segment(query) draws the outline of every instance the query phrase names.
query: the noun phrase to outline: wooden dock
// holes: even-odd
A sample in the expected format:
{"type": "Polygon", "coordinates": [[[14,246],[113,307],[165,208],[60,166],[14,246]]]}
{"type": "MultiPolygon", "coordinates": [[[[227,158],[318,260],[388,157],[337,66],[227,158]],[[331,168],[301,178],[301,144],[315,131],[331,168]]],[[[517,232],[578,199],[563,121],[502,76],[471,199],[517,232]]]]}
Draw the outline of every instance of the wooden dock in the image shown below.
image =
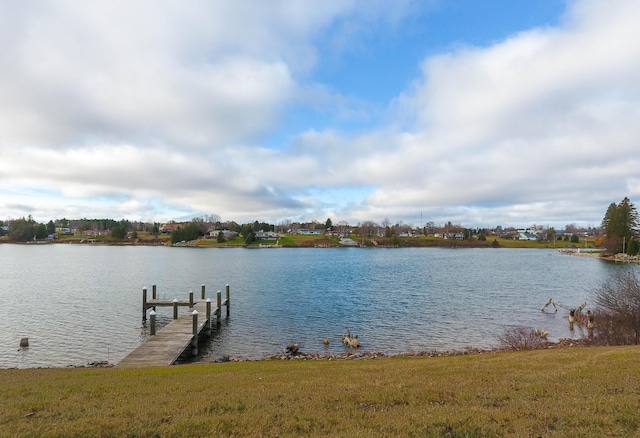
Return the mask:
{"type": "MultiPolygon", "coordinates": [[[[217,293],[216,302],[203,299],[194,302],[191,296],[189,301],[146,299],[146,288],[143,292],[144,319],[146,319],[146,309],[161,306],[174,306],[174,318],[171,322],[156,333],[155,328],[155,312],[151,312],[151,335],[138,347],[118,363],[116,367],[137,367],[166,366],[174,364],[190,346],[195,355],[197,354],[198,342],[201,335],[210,336],[212,328],[220,322],[222,305],[227,307],[227,318],[229,314],[229,286],[227,285],[227,298],[223,301],[221,297],[221,291],[217,293]],[[188,310],[177,316],[177,306],[190,306],[188,310]]],[[[204,287],[203,285],[202,297],[204,297],[204,287]]]]}

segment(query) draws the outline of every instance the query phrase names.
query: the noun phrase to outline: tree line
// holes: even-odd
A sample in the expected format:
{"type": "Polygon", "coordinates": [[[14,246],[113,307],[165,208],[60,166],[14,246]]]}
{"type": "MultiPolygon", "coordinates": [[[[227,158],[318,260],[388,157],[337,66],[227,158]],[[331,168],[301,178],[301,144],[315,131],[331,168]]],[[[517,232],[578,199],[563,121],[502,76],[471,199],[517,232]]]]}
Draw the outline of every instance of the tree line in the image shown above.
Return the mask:
{"type": "MultiPolygon", "coordinates": [[[[355,226],[350,226],[345,220],[334,224],[330,218],[323,222],[298,223],[287,220],[278,225],[257,221],[251,223],[239,224],[233,221],[222,222],[219,215],[213,214],[194,218],[171,231],[171,243],[194,240],[207,234],[212,230],[219,230],[216,236],[219,242],[224,242],[225,236],[219,231],[228,230],[236,232],[243,236],[245,243],[252,243],[258,231],[296,232],[303,229],[333,231],[346,235],[352,232],[358,235],[371,236],[382,231],[385,237],[391,238],[412,231],[412,227],[401,222],[392,225],[389,219],[384,219],[381,224],[371,221],[364,221],[355,226]]],[[[70,220],[65,218],[38,224],[32,217],[28,217],[4,222],[0,220],[0,237],[8,234],[9,240],[18,241],[40,240],[52,235],[61,227],[81,231],[108,232],[112,240],[120,240],[142,231],[150,233],[157,237],[161,232],[160,223],[132,222],[124,219],[119,221],[111,219],[84,219],[70,220]]],[[[638,238],[638,214],[633,203],[626,197],[619,203],[610,204],[603,219],[601,229],[588,228],[585,232],[592,236],[597,235],[602,230],[601,244],[609,255],[622,252],[633,255],[640,253],[640,242],[638,238]]],[[[517,234],[515,229],[498,227],[493,230],[465,228],[450,221],[440,227],[430,220],[420,230],[421,234],[449,233],[462,235],[466,239],[473,235],[479,240],[485,240],[489,234],[499,235],[507,238],[516,238],[517,234]]],[[[554,228],[532,227],[538,230],[538,240],[552,241],[559,239],[570,240],[575,243],[579,243],[582,232],[574,224],[566,225],[564,233],[557,232],[554,228]]]]}

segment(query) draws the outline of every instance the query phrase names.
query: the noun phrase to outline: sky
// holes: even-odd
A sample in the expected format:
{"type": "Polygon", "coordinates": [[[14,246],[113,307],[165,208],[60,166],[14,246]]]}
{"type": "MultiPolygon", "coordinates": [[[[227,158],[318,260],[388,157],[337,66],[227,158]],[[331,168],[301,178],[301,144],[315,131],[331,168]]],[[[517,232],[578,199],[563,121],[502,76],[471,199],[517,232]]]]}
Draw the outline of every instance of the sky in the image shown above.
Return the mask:
{"type": "Polygon", "coordinates": [[[150,222],[181,221],[212,214],[226,221],[283,223],[287,221],[382,222],[416,225],[452,223],[469,227],[522,226],[599,226],[609,204],[627,197],[636,204],[640,201],[640,4],[637,0],[354,0],[190,1],[156,0],[81,2],[73,0],[0,0],[0,221],[30,216],[41,223],[56,219],[105,218],[150,222]]]}

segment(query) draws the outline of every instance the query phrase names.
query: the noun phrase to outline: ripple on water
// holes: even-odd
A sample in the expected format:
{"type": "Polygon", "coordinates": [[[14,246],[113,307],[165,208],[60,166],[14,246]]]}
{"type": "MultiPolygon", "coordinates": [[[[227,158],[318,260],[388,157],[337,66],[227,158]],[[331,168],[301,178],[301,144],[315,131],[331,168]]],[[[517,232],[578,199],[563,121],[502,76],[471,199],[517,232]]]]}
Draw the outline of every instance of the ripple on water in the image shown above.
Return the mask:
{"type": "MultiPolygon", "coordinates": [[[[141,322],[141,290],[157,283],[159,297],[187,299],[190,289],[198,294],[203,283],[215,301],[215,292],[231,284],[232,318],[224,320],[204,349],[205,355],[257,359],[282,352],[288,343],[300,342],[302,352],[336,354],[345,351],[339,337],[349,329],[360,338],[364,350],[395,354],[422,351],[493,347],[506,328],[516,326],[547,328],[551,340],[581,336],[580,331],[569,332],[565,311],[542,313],[539,308],[550,298],[573,306],[589,300],[591,291],[613,270],[629,267],[604,263],[598,260],[556,255],[553,250],[429,249],[293,249],[264,250],[143,247],[97,247],[74,245],[4,245],[0,245],[2,316],[0,320],[0,367],[27,367],[80,365],[100,360],[119,361],[149,335],[147,326],[141,322]],[[29,349],[18,349],[20,338],[27,336],[30,341],[29,349]],[[331,342],[327,348],[322,341],[326,336],[331,342]]],[[[168,308],[158,308],[158,328],[169,323],[173,312],[168,308]]]]}

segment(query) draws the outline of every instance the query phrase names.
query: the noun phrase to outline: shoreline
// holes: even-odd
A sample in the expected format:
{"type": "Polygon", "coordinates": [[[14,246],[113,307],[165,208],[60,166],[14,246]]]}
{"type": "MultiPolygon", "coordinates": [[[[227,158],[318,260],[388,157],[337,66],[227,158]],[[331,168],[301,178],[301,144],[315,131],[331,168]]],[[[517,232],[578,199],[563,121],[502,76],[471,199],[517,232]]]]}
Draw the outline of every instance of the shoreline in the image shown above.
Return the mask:
{"type": "Polygon", "coordinates": [[[558,252],[573,256],[600,259],[605,261],[625,263],[640,263],[640,256],[630,256],[622,253],[614,255],[603,255],[603,250],[574,250],[558,250],[558,252]]]}
{"type": "MultiPolygon", "coordinates": [[[[294,353],[279,353],[268,355],[258,359],[235,358],[225,355],[217,358],[207,357],[195,360],[189,358],[177,361],[176,364],[168,367],[184,365],[224,363],[235,362],[258,362],[296,360],[311,361],[333,361],[370,360],[390,358],[446,357],[475,355],[496,354],[511,352],[593,347],[602,346],[596,340],[587,338],[570,339],[562,338],[555,342],[545,342],[533,348],[522,348],[500,347],[486,349],[469,347],[461,350],[430,350],[392,354],[373,351],[346,351],[341,353],[331,354],[298,352],[294,353]]],[[[64,366],[44,366],[20,368],[14,367],[0,368],[0,372],[7,370],[73,369],[90,368],[113,368],[119,364],[102,360],[89,362],[83,365],[71,364],[64,366]]]]}
{"type": "Polygon", "coordinates": [[[433,357],[442,357],[504,353],[509,352],[589,347],[599,346],[597,340],[586,338],[570,339],[562,338],[555,342],[543,342],[539,346],[531,348],[522,348],[500,347],[486,349],[470,347],[462,350],[430,350],[393,354],[371,351],[347,351],[335,354],[307,353],[302,352],[292,353],[281,353],[266,356],[260,359],[249,359],[233,358],[226,355],[216,359],[212,358],[203,358],[203,360],[179,362],[179,364],[212,363],[241,362],[257,362],[275,360],[305,360],[328,361],[361,360],[367,360],[385,358],[433,357]]]}
{"type": "Polygon", "coordinates": [[[300,248],[304,249],[313,248],[319,249],[334,248],[385,249],[421,248],[464,249],[477,249],[481,248],[498,250],[503,249],[543,249],[550,250],[554,249],[559,253],[563,254],[606,259],[608,257],[600,257],[601,248],[578,248],[567,246],[558,248],[547,244],[541,245],[530,245],[525,243],[517,245],[505,245],[493,246],[484,242],[470,241],[431,240],[425,241],[408,240],[400,245],[379,244],[375,245],[351,245],[335,243],[310,244],[306,242],[302,244],[275,244],[267,243],[245,244],[204,244],[199,240],[183,243],[171,244],[164,240],[152,241],[145,240],[120,242],[106,241],[69,240],[57,241],[12,241],[0,238],[0,244],[15,245],[36,245],[41,246],[56,245],[103,246],[124,247],[155,247],[178,248],[217,249],[284,249],[300,248]]]}
{"type": "MultiPolygon", "coordinates": [[[[583,348],[602,346],[595,340],[586,338],[572,339],[561,338],[556,342],[545,342],[534,348],[522,348],[498,347],[490,349],[474,348],[470,347],[462,350],[430,350],[393,354],[371,351],[347,351],[335,354],[309,353],[300,352],[294,353],[281,353],[269,355],[259,359],[234,358],[224,354],[218,358],[208,357],[197,360],[180,360],[174,365],[166,367],[200,364],[217,364],[233,362],[258,362],[296,360],[309,361],[333,361],[370,360],[390,358],[427,358],[495,354],[514,352],[576,348],[583,348]]],[[[43,366],[22,368],[14,367],[0,368],[0,372],[9,370],[71,369],[92,368],[113,368],[119,364],[106,361],[93,361],[83,365],[70,364],[65,366],[43,366]]]]}

